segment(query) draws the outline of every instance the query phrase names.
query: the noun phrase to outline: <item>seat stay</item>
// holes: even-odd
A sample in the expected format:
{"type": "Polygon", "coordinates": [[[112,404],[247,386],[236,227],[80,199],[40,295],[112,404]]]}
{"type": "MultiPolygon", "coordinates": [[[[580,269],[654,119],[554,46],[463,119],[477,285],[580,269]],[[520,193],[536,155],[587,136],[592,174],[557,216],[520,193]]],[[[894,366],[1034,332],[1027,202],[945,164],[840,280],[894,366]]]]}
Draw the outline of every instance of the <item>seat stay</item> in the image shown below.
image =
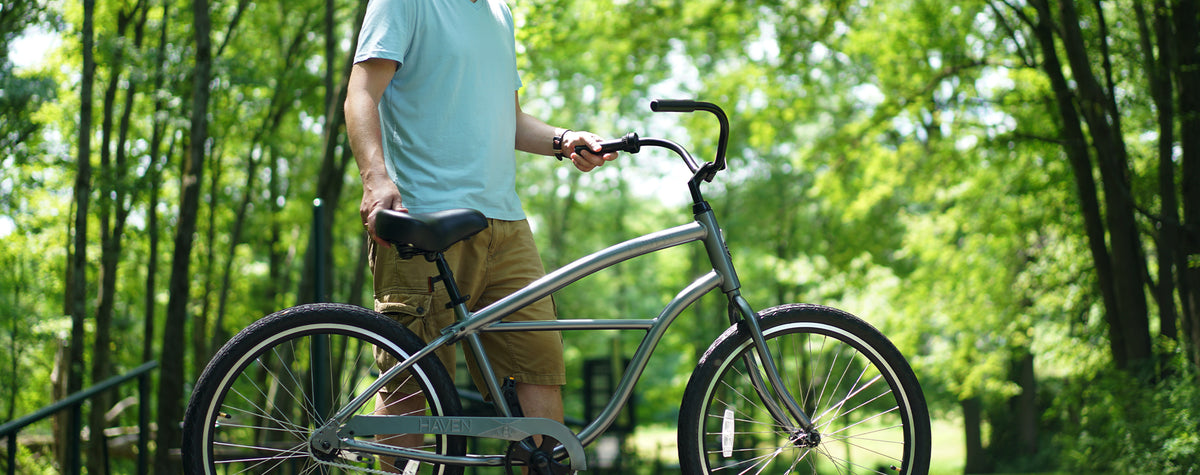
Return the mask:
{"type": "Polygon", "coordinates": [[[345,405],[327,422],[326,426],[342,424],[350,418],[352,414],[368,402],[392,379],[401,372],[405,371],[422,359],[433,353],[438,349],[448,344],[453,344],[453,341],[449,335],[444,335],[429,343],[419,351],[403,359],[382,374],[356,397],[345,405]]]}

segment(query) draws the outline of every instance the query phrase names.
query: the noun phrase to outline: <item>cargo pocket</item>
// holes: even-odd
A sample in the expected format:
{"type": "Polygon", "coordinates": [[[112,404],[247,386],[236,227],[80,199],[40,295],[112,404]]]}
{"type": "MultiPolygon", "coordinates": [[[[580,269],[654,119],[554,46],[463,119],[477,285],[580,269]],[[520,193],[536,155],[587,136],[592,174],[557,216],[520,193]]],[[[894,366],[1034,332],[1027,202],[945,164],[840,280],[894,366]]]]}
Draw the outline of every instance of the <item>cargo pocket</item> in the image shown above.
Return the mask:
{"type": "MultiPolygon", "coordinates": [[[[410,292],[377,296],[376,307],[378,311],[400,323],[426,342],[430,341],[430,335],[426,334],[437,324],[425,321],[425,317],[430,314],[430,306],[434,294],[427,292],[410,292]]],[[[376,347],[375,352],[375,362],[381,373],[396,365],[398,361],[390,354],[376,347]]],[[[418,388],[412,383],[401,384],[401,380],[407,380],[411,378],[400,377],[385,384],[384,391],[389,392],[399,391],[409,393],[415,392],[418,388]]]]}
{"type": "MultiPolygon", "coordinates": [[[[417,319],[423,318],[430,313],[433,296],[433,292],[408,292],[376,295],[375,310],[389,316],[406,326],[410,326],[417,319]]],[[[425,337],[418,332],[418,336],[425,337]]]]}

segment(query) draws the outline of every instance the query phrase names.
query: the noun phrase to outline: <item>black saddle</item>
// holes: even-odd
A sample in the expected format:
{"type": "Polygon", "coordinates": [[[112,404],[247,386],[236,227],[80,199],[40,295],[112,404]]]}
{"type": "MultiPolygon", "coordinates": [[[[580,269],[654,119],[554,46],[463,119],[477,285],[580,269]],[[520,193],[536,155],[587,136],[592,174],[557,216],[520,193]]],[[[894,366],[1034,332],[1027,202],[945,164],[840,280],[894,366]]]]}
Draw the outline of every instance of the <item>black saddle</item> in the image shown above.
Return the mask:
{"type": "Polygon", "coordinates": [[[453,209],[439,212],[414,214],[389,210],[383,210],[376,214],[376,236],[394,245],[402,258],[409,258],[419,255],[431,256],[445,251],[454,244],[472,236],[488,227],[488,221],[481,212],[471,209],[453,209]]]}

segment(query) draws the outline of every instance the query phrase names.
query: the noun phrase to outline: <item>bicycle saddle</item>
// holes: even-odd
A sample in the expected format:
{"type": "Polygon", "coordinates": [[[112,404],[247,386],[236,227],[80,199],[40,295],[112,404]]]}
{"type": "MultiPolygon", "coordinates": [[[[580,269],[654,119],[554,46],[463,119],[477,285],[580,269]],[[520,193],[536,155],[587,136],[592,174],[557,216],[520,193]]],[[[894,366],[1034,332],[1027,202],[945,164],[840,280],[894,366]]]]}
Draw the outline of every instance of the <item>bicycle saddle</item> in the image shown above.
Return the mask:
{"type": "Polygon", "coordinates": [[[471,209],[454,209],[430,213],[408,213],[382,209],[376,216],[376,233],[382,239],[394,245],[402,258],[410,258],[419,255],[431,255],[444,252],[453,244],[472,236],[488,227],[488,221],[481,212],[471,209]]]}

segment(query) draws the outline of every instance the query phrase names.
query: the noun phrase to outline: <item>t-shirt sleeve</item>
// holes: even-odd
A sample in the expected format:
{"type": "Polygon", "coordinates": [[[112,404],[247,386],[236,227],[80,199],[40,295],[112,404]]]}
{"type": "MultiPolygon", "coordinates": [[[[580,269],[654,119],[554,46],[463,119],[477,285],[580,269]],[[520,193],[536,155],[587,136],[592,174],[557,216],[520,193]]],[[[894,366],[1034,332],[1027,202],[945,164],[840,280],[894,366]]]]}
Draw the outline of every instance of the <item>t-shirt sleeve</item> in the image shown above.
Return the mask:
{"type": "Polygon", "coordinates": [[[367,7],[358,40],[354,61],[356,63],[375,58],[387,59],[403,63],[412,44],[415,29],[417,13],[414,6],[417,2],[405,0],[370,0],[367,7]]]}

